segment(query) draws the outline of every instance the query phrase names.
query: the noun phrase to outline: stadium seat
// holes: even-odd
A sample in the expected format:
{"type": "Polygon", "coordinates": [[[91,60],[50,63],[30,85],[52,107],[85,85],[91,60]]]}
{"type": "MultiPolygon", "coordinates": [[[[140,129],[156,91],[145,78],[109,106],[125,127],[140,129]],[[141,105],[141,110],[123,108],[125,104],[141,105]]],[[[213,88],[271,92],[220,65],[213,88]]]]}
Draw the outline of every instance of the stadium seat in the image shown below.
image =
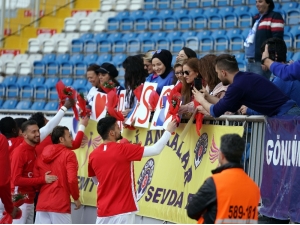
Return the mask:
{"type": "Polygon", "coordinates": [[[130,0],[118,0],[116,1],[115,10],[118,11],[123,11],[128,9],[130,4],[130,0]]]}
{"type": "Polygon", "coordinates": [[[15,99],[11,99],[7,100],[3,103],[2,108],[3,109],[15,109],[18,101],[15,99]]]}
{"type": "MultiPolygon", "coordinates": [[[[47,98],[48,96],[48,101],[55,100],[57,104],[57,102],[58,96],[57,91],[55,87],[53,87],[48,90],[48,94],[47,98]]],[[[57,107],[56,108],[57,110],[57,107]]]]}
{"type": "Polygon", "coordinates": [[[71,42],[71,52],[74,53],[79,53],[83,52],[84,46],[84,41],[80,39],[73,39],[71,42]]]}
{"type": "Polygon", "coordinates": [[[6,53],[7,54],[3,54],[0,56],[0,60],[3,62],[12,61],[14,58],[14,54],[6,53]]]}
{"type": "Polygon", "coordinates": [[[196,37],[187,37],[185,40],[185,47],[187,47],[197,52],[199,49],[199,39],[196,37]]]}
{"type": "Polygon", "coordinates": [[[297,52],[293,55],[292,60],[296,61],[299,60],[300,60],[300,52],[297,52]]]}
{"type": "Polygon", "coordinates": [[[186,0],[186,7],[191,9],[196,8],[200,7],[199,6],[200,1],[196,0],[186,0]]]}
{"type": "Polygon", "coordinates": [[[166,38],[170,40],[170,41],[176,38],[181,38],[182,36],[182,32],[180,31],[172,31],[174,32],[170,32],[166,34],[166,38]]]}
{"type": "Polygon", "coordinates": [[[108,39],[100,41],[98,43],[98,52],[101,53],[108,53],[112,51],[112,42],[108,39]]]}
{"type": "Polygon", "coordinates": [[[201,14],[199,15],[198,15],[194,17],[193,18],[193,29],[197,30],[201,30],[207,28],[208,23],[208,19],[206,15],[201,14]]]}
{"type": "Polygon", "coordinates": [[[57,55],[56,60],[58,63],[67,62],[69,62],[70,58],[70,55],[68,54],[59,54],[61,55],[57,55]]]}
{"type": "Polygon", "coordinates": [[[112,47],[112,52],[117,53],[125,52],[126,50],[126,41],[125,41],[121,39],[118,39],[114,41],[112,47]]]}
{"type": "Polygon", "coordinates": [[[46,63],[43,61],[35,61],[33,64],[33,74],[34,76],[38,75],[42,75],[45,74],[46,67],[46,63]]]}
{"type": "Polygon", "coordinates": [[[143,31],[148,29],[148,24],[149,22],[147,18],[141,17],[136,17],[134,20],[134,30],[137,31],[143,31]]]}
{"type": "Polygon", "coordinates": [[[293,34],[292,33],[288,33],[284,32],[283,37],[284,40],[288,49],[292,49],[293,48],[294,38],[293,34]]]}
{"type": "Polygon", "coordinates": [[[143,9],[144,4],[144,0],[131,0],[130,4],[129,5],[129,9],[130,11],[134,11],[143,9]]]}
{"type": "Polygon", "coordinates": [[[73,83],[73,79],[71,78],[63,78],[61,79],[65,86],[71,86],[73,83]]]}
{"type": "Polygon", "coordinates": [[[85,88],[86,86],[87,80],[85,79],[78,79],[74,80],[74,81],[72,85],[73,88],[76,89],[81,88],[85,88]]]}
{"type": "Polygon", "coordinates": [[[118,54],[114,55],[112,59],[112,63],[117,67],[120,67],[124,61],[127,57],[127,55],[123,54],[118,54]]]}
{"type": "Polygon", "coordinates": [[[171,44],[169,40],[165,38],[158,38],[156,41],[156,49],[170,49],[170,44],[171,44]]]}
{"type": "Polygon", "coordinates": [[[290,25],[299,25],[300,23],[300,6],[299,4],[298,8],[288,10],[286,13],[286,23],[290,25]]]}
{"type": "Polygon", "coordinates": [[[83,40],[83,41],[87,40],[92,39],[94,38],[94,34],[92,33],[85,33],[81,35],[79,39],[83,40]]]}
{"type": "Polygon", "coordinates": [[[77,19],[77,20],[81,18],[85,18],[87,16],[87,12],[85,11],[79,11],[75,13],[74,13],[72,17],[77,19]]]}
{"type": "Polygon", "coordinates": [[[85,61],[88,65],[96,63],[98,59],[98,55],[96,54],[89,54],[84,57],[84,63],[85,61]]]}
{"type": "Polygon", "coordinates": [[[296,2],[288,1],[290,2],[286,2],[281,4],[281,8],[280,9],[286,12],[288,12],[290,10],[297,9],[297,8],[299,4],[296,2]]]}
{"type": "Polygon", "coordinates": [[[45,81],[45,77],[41,76],[37,76],[39,77],[33,77],[30,82],[30,86],[31,84],[34,88],[35,87],[39,85],[43,85],[45,81]]]}
{"type": "Polygon", "coordinates": [[[45,109],[44,108],[46,104],[46,102],[44,101],[37,101],[39,102],[34,102],[31,107],[31,110],[41,111],[45,109]]]}
{"type": "Polygon", "coordinates": [[[23,76],[20,76],[18,77],[16,82],[15,83],[19,85],[21,87],[25,85],[29,85],[30,83],[31,77],[27,75],[23,76]]]}
{"type": "Polygon", "coordinates": [[[73,32],[78,31],[78,25],[77,20],[76,18],[68,17],[69,18],[65,18],[64,21],[64,31],[67,32],[73,32]]]}
{"type": "Polygon", "coordinates": [[[162,18],[161,18],[157,16],[152,16],[154,17],[149,18],[149,30],[153,30],[154,31],[163,29],[163,22],[162,18]]]}
{"type": "Polygon", "coordinates": [[[6,85],[2,83],[0,83],[0,99],[4,99],[6,96],[6,85]]]}
{"type": "Polygon", "coordinates": [[[19,61],[18,72],[18,74],[23,76],[26,75],[31,74],[32,72],[32,66],[30,62],[31,61],[25,60],[27,61],[19,61]]]}
{"type": "Polygon", "coordinates": [[[208,52],[213,50],[214,48],[214,40],[212,36],[210,35],[201,34],[203,35],[199,36],[198,35],[199,41],[199,51],[202,52],[208,52]]]}
{"type": "Polygon", "coordinates": [[[32,102],[28,100],[24,100],[22,101],[21,101],[17,104],[16,109],[19,110],[27,110],[31,109],[32,102]]]}
{"type": "Polygon", "coordinates": [[[102,0],[101,2],[101,6],[100,10],[103,12],[110,11],[114,10],[115,6],[115,0],[102,0]]]}
{"type": "Polygon", "coordinates": [[[152,9],[150,10],[146,10],[144,13],[143,17],[146,18],[150,19],[151,18],[154,16],[157,16],[158,15],[158,11],[156,9],[152,9]]]}
{"type": "Polygon", "coordinates": [[[58,39],[65,39],[66,38],[66,34],[64,33],[56,33],[52,35],[52,40],[53,38],[56,42],[58,39]]]}
{"type": "Polygon", "coordinates": [[[123,33],[119,32],[114,32],[116,33],[111,33],[108,37],[107,39],[111,40],[112,42],[116,40],[122,39],[123,37],[123,33]]]}
{"type": "Polygon", "coordinates": [[[245,39],[243,35],[241,34],[241,30],[239,29],[232,29],[234,30],[230,30],[227,32],[227,36],[229,39],[229,50],[232,51],[239,51],[243,49],[244,49],[244,43],[245,39]]]}
{"type": "Polygon", "coordinates": [[[142,40],[147,39],[151,39],[152,35],[152,33],[150,32],[145,32],[138,34],[137,38],[142,41],[142,40]]]}
{"type": "Polygon", "coordinates": [[[41,61],[42,59],[42,54],[30,54],[28,58],[28,60],[32,65],[34,61],[41,61]]]}
{"type": "Polygon", "coordinates": [[[85,76],[86,71],[87,69],[87,65],[88,67],[87,63],[83,62],[78,62],[74,64],[74,77],[79,78],[85,76]]]}
{"type": "Polygon", "coordinates": [[[127,41],[130,39],[132,39],[137,38],[138,34],[137,33],[129,32],[131,33],[126,33],[122,36],[122,40],[127,41]]]}
{"type": "Polygon", "coordinates": [[[106,29],[107,23],[106,25],[107,21],[103,18],[95,18],[94,20],[93,18],[92,25],[93,28],[92,28],[94,32],[102,32],[106,29]]]}
{"type": "Polygon", "coordinates": [[[152,40],[157,41],[157,40],[162,38],[166,38],[167,34],[166,32],[162,31],[161,32],[157,32],[153,33],[152,37],[151,38],[152,40]]]}
{"type": "Polygon", "coordinates": [[[47,78],[45,81],[44,85],[48,87],[48,88],[55,87],[57,83],[59,80],[59,78],[55,77],[50,77],[52,78],[47,78]]]}
{"type": "Polygon", "coordinates": [[[49,111],[57,111],[58,109],[58,102],[49,102],[45,105],[44,110],[49,111]]]}
{"type": "Polygon", "coordinates": [[[70,59],[70,62],[74,63],[81,62],[84,60],[84,56],[81,54],[74,54],[76,55],[72,55],[70,59]]]}
{"type": "Polygon", "coordinates": [[[7,85],[5,86],[12,84],[13,84],[13,85],[17,83],[17,81],[18,77],[14,75],[9,75],[11,76],[6,76],[2,82],[2,84],[7,85]]]}
{"type": "Polygon", "coordinates": [[[42,57],[42,61],[46,63],[51,62],[56,60],[56,54],[44,54],[43,59],[42,57]]]}
{"type": "Polygon", "coordinates": [[[41,44],[39,39],[34,38],[30,38],[28,41],[28,53],[36,53],[40,52],[41,48],[41,44]]]}
{"type": "Polygon", "coordinates": [[[32,85],[28,84],[21,86],[20,93],[20,97],[22,100],[25,99],[32,99],[34,95],[34,89],[32,85]]]}
{"type": "Polygon", "coordinates": [[[108,36],[108,34],[106,33],[99,33],[95,35],[94,38],[97,42],[104,40],[106,40],[108,36]]]}
{"type": "Polygon", "coordinates": [[[141,47],[140,40],[136,38],[132,39],[129,39],[127,42],[127,49],[126,51],[130,53],[136,53],[140,51],[141,47]]]}
{"type": "Polygon", "coordinates": [[[128,17],[129,18],[124,18],[120,19],[120,29],[121,33],[123,31],[130,31],[134,29],[134,21],[133,19],[128,17]]]}
{"type": "Polygon", "coordinates": [[[4,102],[4,100],[0,98],[0,109],[1,109],[4,102]]]}
{"type": "Polygon", "coordinates": [[[70,42],[74,39],[79,39],[80,35],[79,33],[75,33],[71,32],[72,33],[66,33],[65,39],[68,40],[70,40],[70,42]]]}
{"type": "Polygon", "coordinates": [[[207,16],[208,20],[208,28],[211,29],[221,29],[223,26],[223,20],[221,15],[216,13],[217,14],[211,14],[207,16]]]}
{"type": "Polygon", "coordinates": [[[18,85],[16,84],[10,84],[6,85],[6,97],[9,98],[17,98],[19,97],[19,93],[20,89],[18,85]]]}
{"type": "Polygon", "coordinates": [[[4,68],[4,73],[8,75],[12,75],[17,73],[17,63],[14,61],[7,61],[6,63],[5,61],[4,68]]]}
{"type": "Polygon", "coordinates": [[[78,31],[81,32],[87,32],[91,31],[92,26],[92,22],[90,18],[84,17],[86,18],[82,18],[78,19],[78,31]]]}
{"type": "Polygon", "coordinates": [[[170,0],[157,0],[156,7],[159,9],[169,9],[170,7],[170,0]]]}
{"type": "Polygon", "coordinates": [[[247,6],[240,6],[236,8],[235,8],[234,12],[238,17],[238,26],[239,28],[244,27],[251,27],[252,23],[252,13],[249,12],[249,7],[247,6]]]}
{"type": "Polygon", "coordinates": [[[143,10],[133,10],[135,11],[130,10],[129,13],[129,17],[133,18],[134,19],[138,17],[143,17],[144,13],[143,10]]]}
{"type": "Polygon", "coordinates": [[[156,0],[144,0],[144,9],[155,9],[156,7],[156,0]]]}
{"type": "Polygon", "coordinates": [[[192,29],[193,25],[193,19],[188,15],[182,15],[178,17],[178,29],[183,30],[187,30],[192,29]]]}
{"type": "Polygon", "coordinates": [[[237,26],[238,18],[236,14],[234,12],[234,8],[232,7],[225,7],[220,9],[219,13],[223,18],[223,27],[224,29],[233,28],[237,26]]]}
{"type": "Polygon", "coordinates": [[[61,62],[60,65],[60,72],[59,70],[60,77],[66,77],[67,75],[67,77],[72,74],[73,74],[73,70],[74,66],[73,62],[61,62]]]}
{"type": "Polygon", "coordinates": [[[172,16],[168,16],[169,17],[165,17],[163,20],[163,25],[165,30],[176,30],[177,28],[177,18],[172,16]]]}
{"type": "Polygon", "coordinates": [[[143,39],[141,42],[141,52],[145,52],[144,53],[150,50],[152,50],[156,49],[156,42],[154,40],[150,39],[143,39]]]}
{"type": "Polygon", "coordinates": [[[236,53],[234,54],[237,61],[238,62],[244,62],[245,60],[245,54],[243,53],[236,53]]]}
{"type": "Polygon", "coordinates": [[[285,61],[290,61],[293,57],[293,55],[294,53],[290,51],[287,52],[287,57],[286,58],[287,60],[285,61]]]}
{"type": "Polygon", "coordinates": [[[69,40],[63,39],[58,39],[56,43],[56,52],[61,54],[62,53],[66,53],[70,51],[70,44],[69,40]]]}
{"type": "Polygon", "coordinates": [[[215,5],[218,7],[225,6],[229,6],[230,4],[230,0],[215,0],[215,5]]]}
{"type": "Polygon", "coordinates": [[[296,49],[300,49],[300,26],[293,26],[290,31],[290,32],[293,36],[294,37],[294,41],[293,48],[296,49]]]}
{"type": "Polygon", "coordinates": [[[238,66],[240,71],[246,71],[246,62],[238,62],[238,66]]]}
{"type": "Polygon", "coordinates": [[[15,56],[13,60],[17,62],[28,60],[29,55],[27,54],[19,54],[15,56]]]}
{"type": "Polygon", "coordinates": [[[185,0],[172,0],[171,3],[171,8],[174,9],[180,9],[185,7],[185,0]]]}
{"type": "Polygon", "coordinates": [[[107,23],[107,30],[110,31],[114,31],[119,30],[120,26],[120,19],[118,17],[114,17],[112,18],[108,18],[107,23]]]}
{"type": "Polygon", "coordinates": [[[37,85],[34,89],[34,99],[36,100],[43,99],[41,100],[46,100],[47,98],[48,91],[48,87],[44,85],[37,85]]]}
{"type": "Polygon", "coordinates": [[[213,37],[214,39],[214,51],[229,51],[229,40],[225,33],[221,31],[216,31],[218,32],[213,32],[212,38],[213,37]]]}
{"type": "Polygon", "coordinates": [[[56,44],[54,39],[46,39],[41,42],[42,44],[42,51],[44,54],[51,53],[56,51],[56,44]]]}
{"type": "Polygon", "coordinates": [[[182,37],[183,38],[185,39],[189,37],[196,37],[197,35],[196,31],[185,31],[187,32],[183,32],[182,37]]]}
{"type": "Polygon", "coordinates": [[[103,54],[99,56],[96,64],[100,65],[104,63],[105,62],[110,62],[112,59],[112,55],[110,54],[103,54]]]}
{"type": "Polygon", "coordinates": [[[201,0],[200,3],[200,7],[213,7],[214,5],[214,0],[201,0]]]}
{"type": "Polygon", "coordinates": [[[49,76],[55,76],[59,74],[59,68],[60,64],[58,62],[54,61],[50,62],[48,62],[46,68],[46,75],[49,76]]]}
{"type": "Polygon", "coordinates": [[[183,38],[179,37],[181,38],[175,38],[171,40],[170,51],[173,52],[179,52],[182,48],[183,47],[185,46],[185,42],[183,38]]]}
{"type": "Polygon", "coordinates": [[[97,42],[93,39],[87,39],[89,40],[85,40],[84,43],[84,52],[87,53],[93,53],[97,52],[98,46],[97,42]]]}

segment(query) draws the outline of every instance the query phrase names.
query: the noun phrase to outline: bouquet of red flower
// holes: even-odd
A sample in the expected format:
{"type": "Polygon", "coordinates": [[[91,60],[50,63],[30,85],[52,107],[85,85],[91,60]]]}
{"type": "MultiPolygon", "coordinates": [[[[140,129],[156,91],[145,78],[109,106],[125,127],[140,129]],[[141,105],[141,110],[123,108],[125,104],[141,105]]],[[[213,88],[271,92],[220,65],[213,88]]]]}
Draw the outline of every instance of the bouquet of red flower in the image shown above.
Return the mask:
{"type": "Polygon", "coordinates": [[[181,120],[178,114],[178,112],[181,102],[181,94],[175,90],[172,89],[170,93],[167,98],[170,106],[169,107],[168,113],[172,115],[172,120],[174,120],[174,118],[179,126],[180,120],[181,120]]]}
{"type": "MultiPolygon", "coordinates": [[[[19,207],[23,204],[25,203],[25,199],[29,198],[27,194],[18,193],[16,194],[12,194],[12,200],[14,207],[19,207]]],[[[12,224],[13,220],[12,216],[5,211],[4,210],[2,219],[0,220],[0,224],[12,224]]],[[[20,219],[22,215],[22,211],[21,210],[17,213],[16,218],[16,219],[20,219]]]]}
{"type": "MultiPolygon", "coordinates": [[[[59,81],[56,85],[56,89],[58,94],[59,100],[60,103],[59,108],[63,106],[67,98],[75,100],[77,92],[73,88],[69,86],[65,86],[62,81],[59,81]]],[[[72,108],[74,113],[75,119],[79,121],[78,112],[75,105],[72,108]]]]}
{"type": "Polygon", "coordinates": [[[155,109],[157,105],[159,98],[159,96],[157,92],[153,90],[150,95],[149,99],[149,103],[152,109],[152,111],[155,111],[155,109]]]}
{"type": "Polygon", "coordinates": [[[107,109],[107,114],[110,116],[114,117],[119,121],[124,121],[124,117],[121,111],[116,111],[115,109],[118,103],[119,99],[118,95],[117,94],[115,87],[113,90],[107,93],[107,101],[106,105],[107,109]]]}
{"type": "Polygon", "coordinates": [[[87,108],[86,101],[84,97],[83,93],[78,93],[77,95],[77,99],[78,103],[77,104],[81,110],[80,114],[78,115],[81,117],[90,116],[91,114],[91,109],[87,108]]]}
{"type": "MultiPolygon", "coordinates": [[[[196,124],[196,130],[199,137],[200,135],[200,130],[202,126],[202,123],[204,115],[202,113],[198,112],[197,112],[195,116],[196,124]]],[[[198,108],[196,107],[200,105],[200,103],[194,100],[194,108],[198,108]]]]}
{"type": "Polygon", "coordinates": [[[102,86],[102,84],[100,84],[101,89],[107,94],[111,91],[116,89],[116,84],[114,82],[110,81],[109,82],[105,82],[102,86]]]}

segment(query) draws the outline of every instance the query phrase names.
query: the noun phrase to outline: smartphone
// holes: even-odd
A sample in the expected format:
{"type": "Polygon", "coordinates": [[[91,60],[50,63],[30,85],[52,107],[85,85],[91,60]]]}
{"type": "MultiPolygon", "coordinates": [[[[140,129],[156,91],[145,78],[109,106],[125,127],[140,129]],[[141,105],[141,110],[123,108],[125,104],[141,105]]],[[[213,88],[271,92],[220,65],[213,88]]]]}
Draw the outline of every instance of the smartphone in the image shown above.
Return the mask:
{"type": "Polygon", "coordinates": [[[194,79],[194,86],[197,90],[201,90],[202,88],[202,78],[198,77],[194,79]]]}
{"type": "Polygon", "coordinates": [[[276,61],[276,49],[277,45],[276,47],[276,42],[272,41],[269,41],[265,44],[269,44],[268,45],[269,58],[274,61],[276,61]]]}

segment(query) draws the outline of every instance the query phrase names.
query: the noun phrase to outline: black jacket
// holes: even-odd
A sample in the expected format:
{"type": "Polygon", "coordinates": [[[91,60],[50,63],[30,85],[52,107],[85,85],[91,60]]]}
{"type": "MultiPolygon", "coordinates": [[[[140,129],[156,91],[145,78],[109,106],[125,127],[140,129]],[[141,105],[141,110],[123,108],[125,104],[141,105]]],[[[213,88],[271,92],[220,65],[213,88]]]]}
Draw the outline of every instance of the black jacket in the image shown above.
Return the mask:
{"type": "MultiPolygon", "coordinates": [[[[192,219],[199,220],[203,213],[204,223],[207,224],[211,224],[215,223],[217,211],[217,206],[216,189],[215,184],[212,177],[209,177],[200,188],[196,194],[193,197],[188,204],[187,208],[187,212],[188,216],[192,219]]],[[[240,164],[234,163],[228,163],[224,165],[223,165],[212,171],[213,174],[219,173],[223,171],[224,170],[234,168],[243,168],[240,164]]]]}
{"type": "MultiPolygon", "coordinates": [[[[267,14],[263,15],[262,19],[260,21],[256,31],[255,40],[255,61],[256,61],[260,62],[261,60],[262,55],[260,49],[264,41],[270,38],[275,37],[282,39],[283,39],[284,29],[284,21],[280,13],[272,11],[269,11],[267,14]]],[[[260,17],[259,13],[253,17],[253,21],[252,28],[256,20],[260,18],[260,17]]]]}

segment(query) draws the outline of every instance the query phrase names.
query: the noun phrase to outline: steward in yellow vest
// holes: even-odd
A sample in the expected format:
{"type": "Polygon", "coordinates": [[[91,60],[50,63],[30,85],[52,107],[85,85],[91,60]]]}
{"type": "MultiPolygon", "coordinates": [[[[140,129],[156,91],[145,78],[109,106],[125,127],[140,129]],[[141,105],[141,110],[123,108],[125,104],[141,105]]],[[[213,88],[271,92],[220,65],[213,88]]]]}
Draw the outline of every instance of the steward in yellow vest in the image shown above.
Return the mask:
{"type": "Polygon", "coordinates": [[[258,205],[260,197],[260,192],[259,188],[253,180],[243,171],[243,167],[240,163],[245,147],[245,142],[238,134],[226,134],[221,137],[221,144],[219,158],[220,167],[212,171],[213,175],[207,179],[190,201],[187,207],[187,213],[189,217],[198,221],[198,223],[219,223],[236,224],[257,223],[258,217],[258,205]]]}

